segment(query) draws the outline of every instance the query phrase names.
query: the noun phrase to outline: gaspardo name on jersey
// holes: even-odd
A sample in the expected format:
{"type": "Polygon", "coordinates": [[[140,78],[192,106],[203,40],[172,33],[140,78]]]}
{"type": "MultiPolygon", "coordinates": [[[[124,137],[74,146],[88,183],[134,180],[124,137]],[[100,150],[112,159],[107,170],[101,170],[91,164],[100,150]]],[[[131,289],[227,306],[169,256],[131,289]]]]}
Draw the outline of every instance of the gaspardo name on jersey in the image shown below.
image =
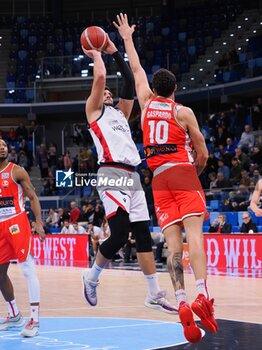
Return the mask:
{"type": "Polygon", "coordinates": [[[90,185],[94,187],[101,186],[110,186],[108,187],[123,186],[132,187],[134,184],[134,180],[131,178],[124,176],[122,176],[118,178],[111,178],[107,176],[100,176],[97,178],[88,178],[85,176],[79,174],[75,174],[74,183],[76,187],[88,186],[90,185]]]}

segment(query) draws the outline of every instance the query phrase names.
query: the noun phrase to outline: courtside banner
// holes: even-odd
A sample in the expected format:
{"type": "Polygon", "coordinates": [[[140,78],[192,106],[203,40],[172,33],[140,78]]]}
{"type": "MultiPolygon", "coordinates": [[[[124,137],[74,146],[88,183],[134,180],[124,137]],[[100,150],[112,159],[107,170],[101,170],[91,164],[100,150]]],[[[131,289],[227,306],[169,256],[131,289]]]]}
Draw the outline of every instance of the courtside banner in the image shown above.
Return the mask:
{"type": "Polygon", "coordinates": [[[66,234],[53,234],[51,235],[47,235],[44,242],[42,244],[38,236],[32,236],[31,251],[37,261],[38,259],[42,264],[48,261],[75,262],[81,262],[88,263],[88,235],[66,234]]]}
{"type": "Polygon", "coordinates": [[[204,236],[204,240],[207,258],[207,266],[217,268],[225,268],[229,267],[233,268],[256,269],[262,269],[262,234],[239,235],[209,234],[204,236]]]}

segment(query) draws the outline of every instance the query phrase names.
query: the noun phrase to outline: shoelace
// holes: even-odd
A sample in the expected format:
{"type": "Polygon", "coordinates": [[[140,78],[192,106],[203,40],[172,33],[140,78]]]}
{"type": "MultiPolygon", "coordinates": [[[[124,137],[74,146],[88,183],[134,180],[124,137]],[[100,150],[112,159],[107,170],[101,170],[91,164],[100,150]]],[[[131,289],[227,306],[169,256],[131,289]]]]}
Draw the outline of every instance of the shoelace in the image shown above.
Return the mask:
{"type": "Polygon", "coordinates": [[[94,285],[96,286],[93,286],[89,284],[88,283],[87,288],[88,288],[92,298],[95,298],[96,296],[96,287],[98,286],[94,285]]]}
{"type": "Polygon", "coordinates": [[[28,323],[27,322],[26,328],[28,328],[32,326],[34,322],[33,318],[31,318],[28,323]]]}

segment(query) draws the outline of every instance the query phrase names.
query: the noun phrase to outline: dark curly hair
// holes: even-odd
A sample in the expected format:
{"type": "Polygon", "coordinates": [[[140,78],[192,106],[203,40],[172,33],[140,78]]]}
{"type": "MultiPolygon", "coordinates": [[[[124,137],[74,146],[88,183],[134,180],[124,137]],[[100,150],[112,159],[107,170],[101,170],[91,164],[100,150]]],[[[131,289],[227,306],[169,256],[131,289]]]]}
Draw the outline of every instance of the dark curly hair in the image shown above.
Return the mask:
{"type": "Polygon", "coordinates": [[[163,68],[162,68],[158,70],[153,74],[152,83],[152,88],[155,89],[156,93],[161,96],[166,97],[170,96],[173,92],[175,90],[176,84],[176,78],[174,74],[168,70],[163,68]]]}

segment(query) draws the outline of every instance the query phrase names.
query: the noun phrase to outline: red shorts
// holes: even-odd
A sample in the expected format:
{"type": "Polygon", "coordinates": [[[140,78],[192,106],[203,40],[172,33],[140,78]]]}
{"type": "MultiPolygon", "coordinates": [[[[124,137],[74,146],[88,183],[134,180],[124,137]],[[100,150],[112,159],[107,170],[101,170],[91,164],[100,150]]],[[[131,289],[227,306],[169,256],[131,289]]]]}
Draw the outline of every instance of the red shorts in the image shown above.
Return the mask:
{"type": "Polygon", "coordinates": [[[24,212],[10,219],[0,222],[0,264],[6,263],[13,259],[18,259],[19,262],[24,262],[27,258],[30,251],[31,239],[31,229],[29,221],[25,212],[24,212]]]}
{"type": "Polygon", "coordinates": [[[206,207],[205,196],[194,166],[189,164],[184,165],[177,165],[167,169],[153,177],[152,186],[154,198],[155,209],[159,224],[162,230],[163,230],[175,223],[181,223],[186,218],[190,216],[198,216],[206,213],[206,207]]]}

